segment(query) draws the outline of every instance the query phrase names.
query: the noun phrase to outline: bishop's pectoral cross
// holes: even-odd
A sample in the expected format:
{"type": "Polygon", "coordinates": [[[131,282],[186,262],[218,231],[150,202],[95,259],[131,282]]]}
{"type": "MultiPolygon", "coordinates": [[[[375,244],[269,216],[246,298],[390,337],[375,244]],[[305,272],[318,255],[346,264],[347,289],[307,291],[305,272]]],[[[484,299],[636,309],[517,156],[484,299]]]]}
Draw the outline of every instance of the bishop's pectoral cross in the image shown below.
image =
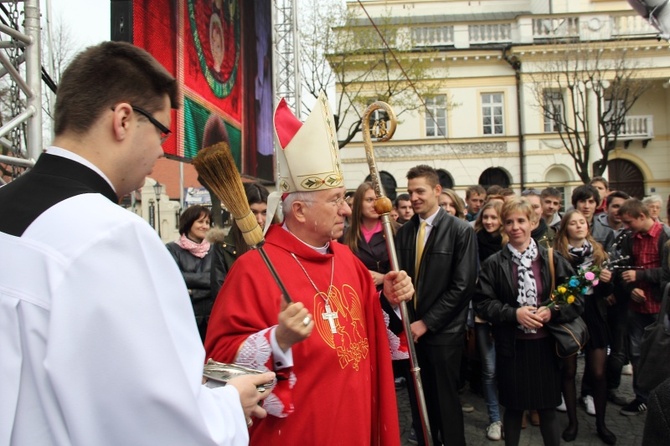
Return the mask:
{"type": "Polygon", "coordinates": [[[327,320],[330,326],[331,333],[335,334],[337,331],[336,326],[334,320],[338,318],[338,315],[336,311],[335,312],[333,311],[328,303],[326,303],[325,306],[325,311],[326,312],[322,313],[322,319],[327,320]]]}

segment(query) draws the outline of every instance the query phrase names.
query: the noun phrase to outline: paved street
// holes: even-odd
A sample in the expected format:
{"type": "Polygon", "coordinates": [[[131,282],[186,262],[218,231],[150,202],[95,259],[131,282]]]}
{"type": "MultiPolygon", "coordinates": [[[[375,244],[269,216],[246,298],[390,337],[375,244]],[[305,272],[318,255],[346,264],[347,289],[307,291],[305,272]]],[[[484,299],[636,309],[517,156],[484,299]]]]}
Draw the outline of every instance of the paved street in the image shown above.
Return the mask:
{"type": "MultiPolygon", "coordinates": [[[[606,417],[608,428],[616,434],[618,439],[617,446],[632,446],[641,445],[644,422],[647,414],[630,417],[618,414],[620,407],[608,402],[606,417]]],[[[466,441],[468,445],[477,446],[482,445],[491,446],[504,443],[487,440],[485,430],[488,425],[488,419],[484,402],[480,396],[466,390],[462,396],[463,401],[470,403],[475,407],[474,412],[464,414],[466,441]]],[[[576,446],[597,446],[604,445],[596,435],[595,418],[587,414],[581,404],[578,408],[579,432],[577,439],[571,443],[564,443],[576,446]]],[[[411,416],[406,389],[397,390],[401,434],[403,446],[412,444],[407,441],[411,428],[411,416]]],[[[528,427],[522,431],[520,446],[535,446],[543,444],[539,428],[528,423],[528,427]]],[[[630,400],[633,399],[631,376],[622,376],[622,382],[618,393],[630,400]]],[[[578,364],[577,391],[579,396],[584,359],[580,357],[578,364]]],[[[561,423],[561,432],[567,425],[567,416],[559,411],[558,415],[561,423]]]]}

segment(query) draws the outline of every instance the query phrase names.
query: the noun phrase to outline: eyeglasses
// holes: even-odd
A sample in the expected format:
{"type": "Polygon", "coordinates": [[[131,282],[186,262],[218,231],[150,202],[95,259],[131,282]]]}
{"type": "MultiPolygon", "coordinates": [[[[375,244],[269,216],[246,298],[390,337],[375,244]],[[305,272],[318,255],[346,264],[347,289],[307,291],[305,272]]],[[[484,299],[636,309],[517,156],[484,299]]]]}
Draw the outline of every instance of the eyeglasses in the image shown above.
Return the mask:
{"type": "Polygon", "coordinates": [[[344,196],[340,196],[336,198],[327,202],[333,205],[338,208],[345,204],[346,204],[346,200],[344,196]]]}
{"type": "MultiPolygon", "coordinates": [[[[324,202],[330,204],[338,208],[342,207],[345,203],[346,205],[346,200],[344,196],[339,196],[334,199],[324,202]]],[[[312,203],[316,203],[321,202],[323,201],[315,200],[300,200],[302,201],[312,203]]]]}
{"type": "Polygon", "coordinates": [[[168,138],[171,133],[171,130],[163,125],[162,123],[157,120],[147,111],[139,107],[131,106],[134,111],[142,115],[148,119],[150,123],[154,125],[160,132],[160,136],[161,144],[168,138]]]}

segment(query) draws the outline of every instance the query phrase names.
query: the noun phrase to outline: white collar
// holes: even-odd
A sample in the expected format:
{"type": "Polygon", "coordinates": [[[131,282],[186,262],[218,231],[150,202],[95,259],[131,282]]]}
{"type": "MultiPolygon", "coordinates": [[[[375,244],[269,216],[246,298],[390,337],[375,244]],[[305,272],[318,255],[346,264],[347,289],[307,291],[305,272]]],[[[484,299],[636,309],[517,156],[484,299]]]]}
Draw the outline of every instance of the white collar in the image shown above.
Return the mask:
{"type": "Polygon", "coordinates": [[[432,226],[435,219],[439,211],[439,206],[438,209],[431,215],[425,219],[425,220],[420,217],[419,218],[420,222],[422,221],[426,221],[427,226],[432,226]]]}
{"type": "Polygon", "coordinates": [[[307,243],[303,241],[290,231],[291,230],[287,227],[286,223],[282,223],[282,228],[284,229],[302,243],[306,246],[322,254],[328,254],[328,247],[329,249],[330,242],[328,242],[324,245],[320,247],[316,247],[307,243]]]}

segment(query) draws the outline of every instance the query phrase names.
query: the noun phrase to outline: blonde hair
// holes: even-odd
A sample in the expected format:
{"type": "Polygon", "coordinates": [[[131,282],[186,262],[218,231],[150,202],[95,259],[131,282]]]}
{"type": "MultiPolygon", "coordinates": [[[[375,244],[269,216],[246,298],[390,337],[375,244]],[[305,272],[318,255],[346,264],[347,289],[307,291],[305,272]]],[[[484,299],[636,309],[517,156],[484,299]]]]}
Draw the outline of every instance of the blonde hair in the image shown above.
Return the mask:
{"type": "Polygon", "coordinates": [[[501,214],[500,212],[501,221],[503,224],[507,217],[513,213],[519,212],[525,215],[531,223],[535,223],[538,221],[538,217],[529,201],[524,198],[519,198],[517,197],[505,202],[502,207],[501,214]]]}

